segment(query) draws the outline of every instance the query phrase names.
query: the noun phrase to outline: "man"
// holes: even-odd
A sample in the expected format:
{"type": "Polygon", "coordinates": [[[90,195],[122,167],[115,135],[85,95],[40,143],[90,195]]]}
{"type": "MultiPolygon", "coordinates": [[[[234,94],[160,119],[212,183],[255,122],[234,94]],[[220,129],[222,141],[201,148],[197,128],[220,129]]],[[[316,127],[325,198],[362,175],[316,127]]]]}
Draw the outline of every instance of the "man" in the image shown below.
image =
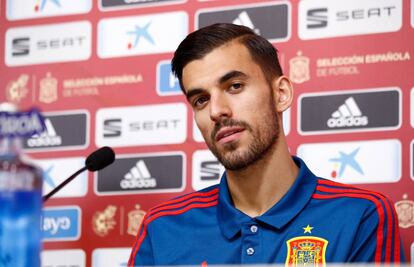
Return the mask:
{"type": "Polygon", "coordinates": [[[128,266],[148,265],[253,264],[282,263],[289,265],[322,265],[328,262],[399,262],[403,260],[398,230],[397,218],[391,202],[381,194],[326,180],[313,175],[302,160],[290,155],[282,127],[282,113],[291,106],[293,99],[292,83],[282,73],[274,47],[265,39],[257,35],[248,28],[231,24],[215,24],[191,33],[179,46],[172,61],[173,69],[179,80],[183,91],[194,112],[195,120],[209,148],[224,166],[226,170],[219,184],[175,199],[151,209],[144,219],[136,239],[128,266]]]}

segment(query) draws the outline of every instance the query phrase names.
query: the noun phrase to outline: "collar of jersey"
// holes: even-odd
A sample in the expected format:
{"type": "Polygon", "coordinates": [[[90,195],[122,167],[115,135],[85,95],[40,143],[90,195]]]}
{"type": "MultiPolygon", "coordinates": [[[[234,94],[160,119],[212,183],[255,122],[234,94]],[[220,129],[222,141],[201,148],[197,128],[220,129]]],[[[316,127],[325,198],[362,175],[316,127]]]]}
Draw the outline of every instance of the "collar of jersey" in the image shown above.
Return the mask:
{"type": "Polygon", "coordinates": [[[293,159],[299,168],[298,176],[294,183],[287,193],[282,198],[282,199],[266,212],[262,215],[255,218],[252,218],[234,207],[228,188],[226,176],[226,173],[223,174],[219,187],[219,193],[218,212],[217,214],[219,226],[224,236],[230,239],[240,232],[242,225],[254,221],[260,222],[271,226],[277,229],[281,228],[288,223],[303,209],[310,199],[316,187],[316,177],[307,167],[301,159],[297,157],[293,157],[293,159]]]}

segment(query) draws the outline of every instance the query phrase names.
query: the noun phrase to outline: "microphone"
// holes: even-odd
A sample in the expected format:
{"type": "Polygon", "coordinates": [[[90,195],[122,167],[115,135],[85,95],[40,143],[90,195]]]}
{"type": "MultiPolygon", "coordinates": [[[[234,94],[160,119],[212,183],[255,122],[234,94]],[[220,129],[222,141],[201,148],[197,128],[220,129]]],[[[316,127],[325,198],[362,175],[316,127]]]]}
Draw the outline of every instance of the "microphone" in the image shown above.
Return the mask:
{"type": "Polygon", "coordinates": [[[46,195],[43,198],[43,202],[45,202],[52,196],[63,188],[67,184],[84,171],[87,170],[94,172],[102,169],[113,163],[115,159],[115,154],[113,150],[109,147],[105,146],[100,148],[92,153],[86,158],[85,162],[85,166],[80,169],[73,174],[61,183],[46,195]]]}

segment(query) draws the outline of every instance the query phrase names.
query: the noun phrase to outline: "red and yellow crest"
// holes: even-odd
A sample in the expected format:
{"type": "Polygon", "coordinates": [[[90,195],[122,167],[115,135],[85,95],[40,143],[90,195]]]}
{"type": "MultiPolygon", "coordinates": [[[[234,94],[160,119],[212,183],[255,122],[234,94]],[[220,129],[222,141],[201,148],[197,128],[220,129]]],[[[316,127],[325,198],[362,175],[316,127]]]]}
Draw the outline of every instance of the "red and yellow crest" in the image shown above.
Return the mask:
{"type": "Polygon", "coordinates": [[[325,254],[328,243],[328,241],[322,238],[311,236],[300,236],[287,240],[287,249],[286,266],[325,266],[326,263],[325,258],[325,254]]]}

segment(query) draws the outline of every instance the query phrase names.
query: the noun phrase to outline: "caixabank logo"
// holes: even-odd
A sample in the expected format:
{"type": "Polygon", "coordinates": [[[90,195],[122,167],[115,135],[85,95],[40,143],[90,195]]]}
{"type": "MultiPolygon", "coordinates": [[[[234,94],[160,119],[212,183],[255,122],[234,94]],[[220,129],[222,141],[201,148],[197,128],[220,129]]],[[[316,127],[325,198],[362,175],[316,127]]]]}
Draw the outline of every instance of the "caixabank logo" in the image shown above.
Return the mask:
{"type": "Polygon", "coordinates": [[[87,13],[91,10],[92,4],[92,0],[6,0],[6,16],[8,20],[18,20],[25,19],[46,17],[55,16],[61,16],[77,14],[82,14],[87,13]]]}
{"type": "Polygon", "coordinates": [[[387,183],[398,182],[401,178],[402,159],[401,145],[400,141],[395,139],[346,142],[303,144],[298,147],[297,155],[304,160],[307,165],[317,176],[345,183],[357,184],[382,183],[387,183]]]}
{"type": "Polygon", "coordinates": [[[182,103],[171,103],[165,104],[140,106],[124,107],[108,108],[98,109],[96,116],[96,134],[95,138],[97,146],[112,146],[114,147],[140,145],[155,145],[183,143],[186,139],[187,127],[187,107],[182,103]]]}
{"type": "Polygon", "coordinates": [[[18,66],[50,63],[80,61],[87,60],[91,54],[91,39],[92,27],[90,21],[79,21],[69,23],[53,24],[38,26],[11,28],[7,30],[6,34],[5,55],[5,64],[8,66],[18,66]]]}
{"type": "Polygon", "coordinates": [[[170,52],[174,51],[181,41],[184,39],[188,32],[188,18],[187,13],[179,11],[177,12],[163,13],[139,16],[110,18],[100,20],[98,24],[98,36],[97,53],[100,58],[108,58],[129,56],[170,52]]]}
{"type": "Polygon", "coordinates": [[[338,91],[318,93],[303,94],[299,96],[298,115],[298,127],[299,133],[303,135],[314,134],[322,134],[344,132],[387,130],[394,130],[399,128],[401,124],[401,90],[395,86],[388,88],[374,88],[362,90],[338,91]]]}
{"type": "Polygon", "coordinates": [[[185,186],[185,155],[181,152],[169,152],[167,153],[132,155],[119,155],[113,164],[95,174],[95,193],[98,195],[109,195],[146,193],[171,192],[180,192],[184,190],[185,186]]]}
{"type": "Polygon", "coordinates": [[[100,9],[103,11],[118,9],[127,8],[133,8],[148,7],[153,6],[166,5],[182,3],[186,2],[188,0],[98,0],[100,9]]]}
{"type": "Polygon", "coordinates": [[[284,1],[279,1],[277,2],[269,2],[257,4],[234,6],[215,8],[202,9],[196,12],[196,28],[201,28],[212,24],[221,22],[230,23],[246,26],[250,28],[271,42],[280,42],[289,40],[291,35],[291,7],[290,2],[284,1]]]}
{"type": "MultiPolygon", "coordinates": [[[[55,188],[74,172],[72,170],[77,170],[83,168],[85,165],[85,159],[80,157],[73,158],[58,158],[38,159],[33,161],[42,168],[43,172],[43,195],[47,194],[55,188]]],[[[73,180],[52,197],[54,198],[69,197],[81,197],[86,195],[88,187],[88,172],[83,172],[77,176],[77,178],[73,180]]]]}
{"type": "Polygon", "coordinates": [[[362,1],[358,0],[339,1],[323,0],[316,0],[312,1],[299,1],[298,28],[299,37],[304,40],[355,35],[381,33],[390,32],[397,32],[402,26],[402,0],[366,0],[362,1]]]}
{"type": "Polygon", "coordinates": [[[89,142],[88,136],[89,132],[89,113],[85,110],[71,110],[73,111],[53,112],[44,112],[46,131],[38,135],[34,135],[30,138],[26,139],[23,145],[25,150],[30,151],[37,151],[66,150],[79,149],[87,147],[89,142]]]}

